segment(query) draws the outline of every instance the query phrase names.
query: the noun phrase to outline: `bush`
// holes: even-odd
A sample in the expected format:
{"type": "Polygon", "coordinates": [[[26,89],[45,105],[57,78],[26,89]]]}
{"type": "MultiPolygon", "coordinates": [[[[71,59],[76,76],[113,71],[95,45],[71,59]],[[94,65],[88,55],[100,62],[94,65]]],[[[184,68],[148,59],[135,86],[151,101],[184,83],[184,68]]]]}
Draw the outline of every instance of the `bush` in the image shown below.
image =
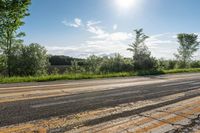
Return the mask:
{"type": "Polygon", "coordinates": [[[46,49],[38,44],[31,44],[27,46],[23,45],[20,45],[18,49],[12,54],[11,59],[10,59],[12,63],[11,68],[11,74],[14,76],[28,76],[41,75],[46,74],[47,70],[47,67],[49,63],[48,61],[48,57],[46,53],[47,52],[46,49]]]}
{"type": "Polygon", "coordinates": [[[79,66],[77,61],[72,61],[71,65],[72,64],[71,66],[67,68],[65,73],[71,73],[69,74],[74,73],[74,74],[81,73],[85,73],[85,69],[83,67],[79,66]]]}
{"type": "Polygon", "coordinates": [[[133,66],[134,64],[134,70],[137,71],[147,71],[156,70],[157,68],[157,60],[155,58],[150,56],[150,54],[142,53],[140,53],[140,54],[134,57],[134,61],[133,66]]]}
{"type": "Polygon", "coordinates": [[[190,67],[193,68],[200,68],[200,61],[193,61],[190,63],[190,67]]]}
{"type": "Polygon", "coordinates": [[[104,57],[102,62],[100,66],[100,72],[106,73],[121,72],[129,72],[133,70],[133,66],[132,61],[131,59],[122,57],[120,54],[115,54],[114,57],[104,57]]]}
{"type": "Polygon", "coordinates": [[[89,73],[94,73],[95,74],[100,73],[100,70],[101,64],[103,60],[103,58],[93,55],[91,56],[90,56],[85,60],[84,67],[86,72],[89,73]]]}
{"type": "Polygon", "coordinates": [[[77,61],[78,63],[78,65],[82,66],[84,63],[84,59],[75,58],[67,56],[61,55],[50,55],[49,57],[49,61],[52,66],[68,66],[73,64],[70,64],[74,61],[77,61]]]}
{"type": "Polygon", "coordinates": [[[5,72],[6,68],[5,59],[6,59],[4,55],[0,55],[0,75],[3,75],[5,72]]]}
{"type": "Polygon", "coordinates": [[[169,60],[159,59],[157,63],[158,63],[158,69],[162,69],[160,70],[165,69],[163,70],[175,69],[177,65],[177,61],[175,60],[169,60]]]}

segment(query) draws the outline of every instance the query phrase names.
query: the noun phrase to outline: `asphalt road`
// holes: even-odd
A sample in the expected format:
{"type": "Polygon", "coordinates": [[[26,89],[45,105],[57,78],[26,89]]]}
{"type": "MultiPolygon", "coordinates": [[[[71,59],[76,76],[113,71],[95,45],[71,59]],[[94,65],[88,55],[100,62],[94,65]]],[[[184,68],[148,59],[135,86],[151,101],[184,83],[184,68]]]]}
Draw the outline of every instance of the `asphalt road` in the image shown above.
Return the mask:
{"type": "MultiPolygon", "coordinates": [[[[160,76],[147,77],[127,78],[106,79],[100,80],[90,80],[66,82],[64,81],[59,82],[41,83],[19,84],[4,85],[0,85],[0,102],[0,127],[10,126],[10,125],[23,123],[36,120],[47,119],[55,117],[59,117],[60,118],[65,117],[83,112],[87,112],[100,109],[113,108],[119,105],[130,103],[135,103],[141,101],[147,101],[177,94],[183,93],[185,94],[176,98],[165,101],[161,101],[158,103],[152,105],[148,105],[143,107],[110,115],[89,120],[84,122],[84,126],[92,126],[117,119],[131,116],[155,109],[159,108],[179,102],[185,100],[193,98],[200,96],[200,91],[196,91],[200,89],[200,73],[192,74],[184,74],[160,76]]],[[[68,131],[73,129],[73,125],[65,126],[62,130],[68,131]]]]}

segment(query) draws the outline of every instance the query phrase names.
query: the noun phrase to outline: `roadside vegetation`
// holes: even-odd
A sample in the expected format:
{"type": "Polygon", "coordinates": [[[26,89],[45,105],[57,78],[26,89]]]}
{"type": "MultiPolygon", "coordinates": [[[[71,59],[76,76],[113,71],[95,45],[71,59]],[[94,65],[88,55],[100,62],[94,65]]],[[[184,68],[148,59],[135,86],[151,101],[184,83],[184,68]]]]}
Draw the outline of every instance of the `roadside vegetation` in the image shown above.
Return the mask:
{"type": "Polygon", "coordinates": [[[123,77],[141,76],[157,75],[164,74],[187,73],[186,72],[194,73],[195,72],[200,72],[200,68],[192,68],[190,69],[174,69],[170,70],[152,71],[148,71],[130,72],[121,72],[115,73],[97,74],[80,73],[78,74],[53,74],[49,75],[33,76],[20,77],[18,76],[8,77],[4,77],[0,78],[0,83],[12,83],[29,82],[45,82],[49,81],[66,80],[74,80],[91,79],[99,79],[106,78],[123,77]]]}
{"type": "Polygon", "coordinates": [[[119,52],[111,56],[100,56],[92,55],[85,59],[83,58],[75,58],[67,56],[48,55],[46,48],[36,43],[28,45],[24,45],[22,37],[24,37],[25,33],[19,31],[20,27],[24,24],[23,19],[27,16],[29,16],[29,5],[31,4],[31,0],[1,0],[0,3],[0,83],[30,82],[39,82],[59,80],[68,80],[87,79],[102,78],[119,77],[152,75],[187,72],[200,72],[200,60],[194,60],[193,56],[199,49],[198,35],[183,33],[177,35],[177,40],[179,44],[179,47],[174,55],[174,60],[157,59],[151,55],[151,52],[145,44],[145,41],[149,38],[143,31],[143,29],[134,30],[134,37],[132,42],[128,47],[127,43],[127,52],[131,52],[133,56],[129,58],[121,56],[119,52]]]}

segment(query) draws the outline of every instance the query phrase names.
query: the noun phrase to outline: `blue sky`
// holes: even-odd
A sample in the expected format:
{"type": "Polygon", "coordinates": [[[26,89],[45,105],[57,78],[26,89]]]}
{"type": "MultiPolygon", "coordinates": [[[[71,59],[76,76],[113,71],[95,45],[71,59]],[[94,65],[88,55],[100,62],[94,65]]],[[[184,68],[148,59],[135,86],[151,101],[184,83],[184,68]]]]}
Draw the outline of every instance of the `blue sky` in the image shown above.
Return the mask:
{"type": "MultiPolygon", "coordinates": [[[[86,57],[91,54],[102,55],[110,55],[114,53],[121,53],[122,55],[130,57],[131,53],[126,50],[133,39],[133,29],[143,28],[145,33],[150,36],[146,43],[154,56],[160,58],[162,57],[167,58],[173,58],[173,53],[175,53],[178,46],[175,34],[184,32],[187,33],[193,33],[200,34],[200,18],[199,16],[200,10],[199,6],[200,2],[199,0],[32,0],[32,4],[30,7],[30,11],[31,15],[25,19],[26,24],[20,29],[26,32],[25,43],[29,44],[33,42],[39,43],[47,48],[48,52],[52,54],[66,55],[78,57],[86,57]]],[[[199,58],[200,52],[195,55],[195,58],[199,58]]]]}

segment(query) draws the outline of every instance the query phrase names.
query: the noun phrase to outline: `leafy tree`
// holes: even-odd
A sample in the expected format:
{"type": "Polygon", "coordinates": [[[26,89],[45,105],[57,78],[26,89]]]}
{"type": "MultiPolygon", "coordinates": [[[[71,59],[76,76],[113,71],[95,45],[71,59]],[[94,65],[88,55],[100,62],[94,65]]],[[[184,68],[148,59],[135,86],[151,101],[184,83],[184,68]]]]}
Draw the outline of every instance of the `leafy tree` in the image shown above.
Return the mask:
{"type": "Polygon", "coordinates": [[[127,72],[131,71],[133,67],[132,62],[132,60],[128,58],[125,58],[119,54],[115,54],[114,57],[104,57],[102,62],[100,66],[100,72],[106,73],[113,72],[127,72]]]}
{"type": "Polygon", "coordinates": [[[99,73],[100,69],[99,71],[102,60],[102,58],[94,55],[92,55],[88,57],[85,61],[85,68],[87,72],[92,73],[99,73]]]}
{"type": "Polygon", "coordinates": [[[193,61],[190,63],[190,67],[193,68],[200,68],[200,61],[193,61]]]}
{"type": "Polygon", "coordinates": [[[16,49],[13,55],[12,53],[12,57],[11,59],[12,63],[10,67],[11,67],[11,71],[10,72],[11,76],[15,75],[18,76],[26,76],[39,75],[46,74],[47,67],[49,63],[48,61],[48,57],[46,49],[38,44],[34,44],[34,43],[27,46],[23,45],[19,45],[19,49],[18,47],[17,50],[16,49]]]}
{"type": "Polygon", "coordinates": [[[176,60],[166,60],[162,58],[157,61],[158,65],[158,66],[159,69],[163,69],[167,70],[176,68],[177,62],[176,60]]]}
{"type": "Polygon", "coordinates": [[[143,29],[138,29],[140,30],[135,30],[136,35],[135,40],[130,46],[129,44],[130,48],[126,49],[128,50],[132,52],[133,52],[133,59],[134,69],[137,70],[146,70],[155,69],[156,67],[156,62],[155,58],[151,57],[151,52],[150,52],[145,44],[146,39],[150,38],[149,37],[143,33],[143,29]]]}
{"type": "Polygon", "coordinates": [[[59,74],[59,69],[58,68],[54,68],[51,73],[51,74],[55,75],[59,74]]]}
{"type": "Polygon", "coordinates": [[[49,57],[49,61],[51,65],[56,66],[62,66],[73,65],[71,64],[75,59],[78,63],[78,65],[82,66],[84,63],[84,59],[81,59],[67,56],[61,55],[50,55],[49,57]]]}
{"type": "Polygon", "coordinates": [[[3,74],[3,73],[5,69],[5,56],[2,54],[0,54],[0,75],[3,74]]]}
{"type": "Polygon", "coordinates": [[[167,70],[171,69],[175,69],[177,65],[177,62],[179,61],[175,60],[168,60],[168,64],[166,69],[169,69],[167,70]]]}
{"type": "Polygon", "coordinates": [[[15,50],[14,48],[16,43],[14,42],[18,41],[22,41],[17,39],[25,35],[24,33],[17,33],[17,31],[24,23],[22,19],[26,16],[29,16],[28,9],[29,4],[30,6],[31,0],[0,0],[0,48],[6,56],[6,66],[8,73],[9,76],[11,76],[11,67],[12,63],[11,60],[13,53],[15,50]]]}
{"type": "Polygon", "coordinates": [[[192,34],[186,34],[182,33],[184,34],[178,34],[177,38],[178,38],[179,45],[180,45],[178,49],[178,54],[175,54],[176,57],[179,61],[179,66],[180,68],[184,68],[189,67],[190,60],[191,60],[194,54],[199,48],[200,42],[198,42],[198,35],[192,34]]]}
{"type": "Polygon", "coordinates": [[[26,70],[25,74],[28,75],[39,75],[46,74],[47,67],[49,64],[48,56],[47,54],[47,50],[43,47],[40,45],[36,43],[33,43],[27,46],[24,46],[22,50],[22,56],[21,56],[23,64],[23,68],[21,69],[26,70]]]}
{"type": "Polygon", "coordinates": [[[84,73],[85,71],[85,69],[83,67],[79,66],[77,61],[72,61],[71,65],[72,64],[70,67],[66,69],[66,73],[76,73],[74,74],[79,73],[84,73]]]}

